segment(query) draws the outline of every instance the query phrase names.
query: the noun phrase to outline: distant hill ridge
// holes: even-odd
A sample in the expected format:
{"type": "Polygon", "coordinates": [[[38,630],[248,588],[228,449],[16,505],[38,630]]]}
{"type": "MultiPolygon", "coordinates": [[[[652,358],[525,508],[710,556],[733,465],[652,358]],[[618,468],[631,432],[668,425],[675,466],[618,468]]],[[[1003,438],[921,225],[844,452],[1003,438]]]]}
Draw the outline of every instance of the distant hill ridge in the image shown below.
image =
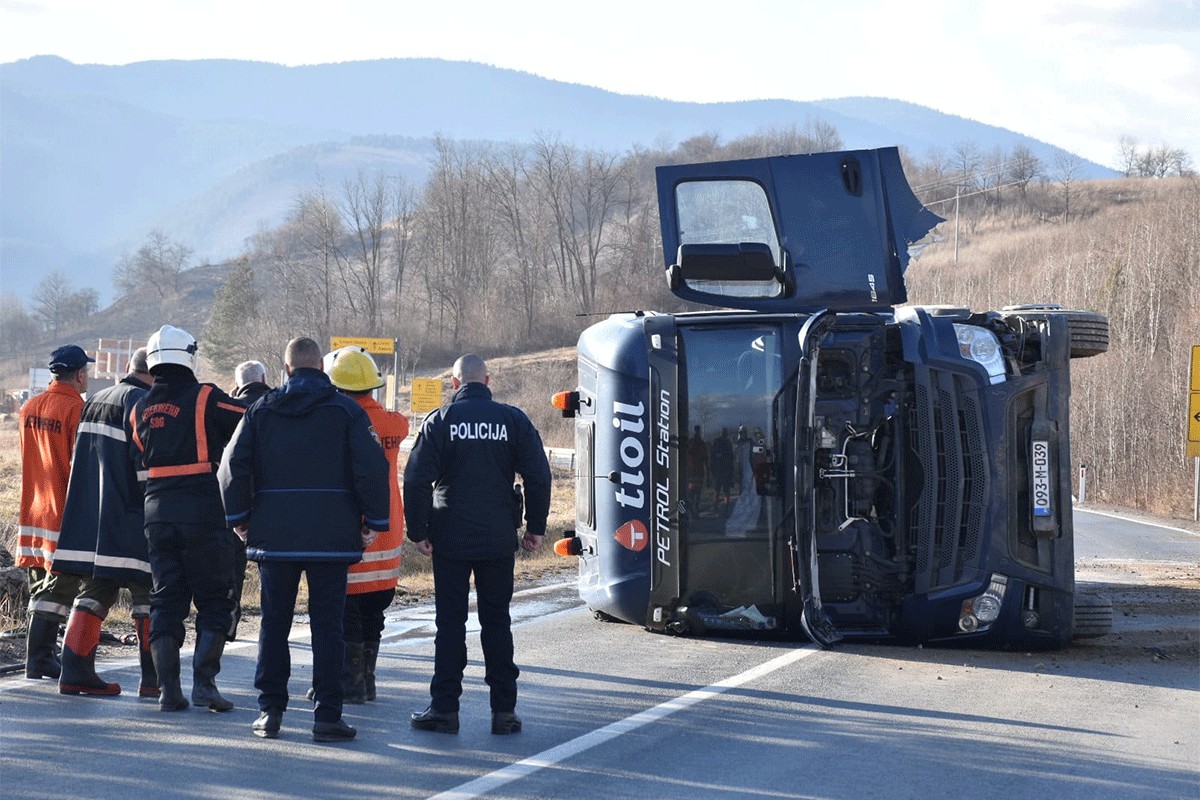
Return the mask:
{"type": "MultiPolygon", "coordinates": [[[[919,155],[969,140],[983,151],[1022,143],[1049,164],[1060,149],[1019,134],[897,100],[864,97],[808,102],[773,100],[701,104],[625,95],[480,64],[429,59],[395,59],[293,67],[233,60],[143,62],[121,66],[77,65],[52,55],[0,64],[0,159],[5,167],[0,189],[0,270],[4,291],[24,296],[48,271],[60,267],[81,284],[109,294],[108,272],[119,256],[156,227],[192,247],[199,260],[231,258],[261,224],[277,225],[300,192],[322,179],[334,186],[361,170],[400,174],[418,183],[427,171],[432,136],[495,141],[528,141],[541,131],[578,145],[618,152],[662,141],[676,143],[701,133],[716,133],[726,140],[772,128],[801,127],[810,120],[834,125],[848,148],[900,145],[919,155]]],[[[1086,161],[1078,178],[1112,176],[1114,171],[1086,161]]]]}

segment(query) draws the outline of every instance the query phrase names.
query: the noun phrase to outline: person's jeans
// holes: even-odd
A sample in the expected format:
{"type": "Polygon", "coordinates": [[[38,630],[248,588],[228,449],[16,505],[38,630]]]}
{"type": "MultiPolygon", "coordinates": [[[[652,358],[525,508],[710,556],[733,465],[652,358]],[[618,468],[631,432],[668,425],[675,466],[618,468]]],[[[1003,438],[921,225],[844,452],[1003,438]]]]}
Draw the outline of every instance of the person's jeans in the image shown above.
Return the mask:
{"type": "Polygon", "coordinates": [[[259,563],[261,619],[255,686],[259,693],[259,708],[264,711],[272,710],[285,711],[288,703],[288,683],[291,663],[288,637],[291,630],[300,577],[303,572],[307,585],[313,661],[314,716],[315,722],[334,722],[342,717],[343,693],[341,680],[344,656],[343,618],[346,593],[348,564],[343,562],[306,561],[263,561],[259,563]]]}

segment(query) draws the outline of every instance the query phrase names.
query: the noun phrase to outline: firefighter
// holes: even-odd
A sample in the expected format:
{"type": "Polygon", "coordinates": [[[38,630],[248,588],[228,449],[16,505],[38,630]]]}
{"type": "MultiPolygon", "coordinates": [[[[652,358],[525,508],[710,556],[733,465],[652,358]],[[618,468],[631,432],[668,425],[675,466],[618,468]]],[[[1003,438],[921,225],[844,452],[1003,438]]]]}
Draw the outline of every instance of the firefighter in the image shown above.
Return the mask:
{"type": "Polygon", "coordinates": [[[426,417],[405,468],[404,497],[408,535],[423,555],[431,555],[435,589],[435,659],[429,707],[410,716],[413,729],[457,734],[459,727],[458,711],[467,656],[465,637],[470,579],[474,577],[485,664],[485,680],[489,687],[493,734],[517,733],[523,725],[515,711],[519,670],[515,664],[509,610],[512,595],[519,520],[513,481],[518,472],[524,481],[526,532],[519,543],[529,553],[539,548],[545,532],[550,502],[550,469],[539,433],[522,410],[493,401],[485,361],[472,353],[457,359],[452,372],[452,401],[426,417]]]}
{"type": "Polygon", "coordinates": [[[25,402],[20,411],[20,440],[22,471],[17,565],[29,571],[30,593],[26,659],[26,677],[59,679],[61,667],[55,651],[59,625],[66,620],[80,585],[78,576],[54,574],[51,569],[59,537],[70,471],[70,463],[84,402],[81,396],[88,390],[87,364],[94,362],[78,345],[66,345],[53,350],[47,364],[54,377],[45,391],[25,402]]]}
{"type": "Polygon", "coordinates": [[[159,697],[158,681],[150,651],[150,608],[151,572],[144,529],[143,488],[127,447],[132,433],[130,413],[136,401],[149,390],[153,377],[149,374],[145,347],[132,353],[127,376],[119,383],[95,393],[84,405],[73,458],[61,533],[52,568],[59,573],[81,576],[82,584],[68,622],[64,642],[59,690],[62,694],[115,695],[121,692],[120,685],[102,680],[95,672],[95,655],[103,622],[123,586],[131,591],[141,670],[139,697],[159,697]]]}
{"type": "Polygon", "coordinates": [[[325,358],[325,370],[334,386],[355,400],[366,412],[383,446],[389,467],[390,527],[364,552],[362,561],[350,566],[344,620],[344,638],[346,645],[345,668],[343,675],[344,702],[356,704],[376,700],[375,670],[385,620],[384,613],[394,598],[399,575],[403,537],[403,503],[398,480],[398,459],[401,445],[409,432],[409,422],[403,414],[387,411],[371,394],[385,384],[373,359],[363,348],[351,346],[328,354],[325,358]]]}
{"type": "Polygon", "coordinates": [[[232,596],[234,554],[230,531],[226,526],[216,472],[223,450],[246,409],[217,386],[196,380],[199,359],[197,342],[187,331],[167,325],[151,335],[147,348],[149,369],[155,380],[149,392],[136,402],[131,417],[134,446],[147,473],[145,492],[145,524],[153,582],[151,597],[151,651],[161,688],[159,704],[162,711],[179,711],[189,706],[180,686],[180,649],[185,638],[184,622],[194,601],[197,611],[191,702],[214,711],[229,711],[234,705],[220,694],[215,683],[234,608],[232,596]]]}

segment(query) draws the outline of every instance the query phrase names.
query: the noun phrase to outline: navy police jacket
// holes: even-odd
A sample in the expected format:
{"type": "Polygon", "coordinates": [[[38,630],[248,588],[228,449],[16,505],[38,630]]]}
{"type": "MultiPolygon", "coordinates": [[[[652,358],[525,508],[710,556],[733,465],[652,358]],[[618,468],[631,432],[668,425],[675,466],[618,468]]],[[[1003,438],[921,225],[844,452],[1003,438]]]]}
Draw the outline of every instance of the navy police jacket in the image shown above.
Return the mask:
{"type": "Polygon", "coordinates": [[[521,409],[493,401],[491,391],[484,383],[467,383],[454,394],[450,403],[429,415],[423,423],[407,463],[404,476],[404,501],[407,535],[414,542],[430,539],[437,555],[459,560],[476,560],[511,556],[517,545],[514,513],[516,506],[513,490],[515,474],[520,474],[524,484],[526,531],[544,535],[549,509],[551,479],[548,461],[538,432],[521,409]]]}
{"type": "Polygon", "coordinates": [[[248,409],[225,451],[218,475],[229,526],[248,526],[247,557],[252,560],[327,561],[358,562],[362,555],[361,526],[385,532],[389,524],[388,461],[364,411],[354,400],[337,392],[323,371],[299,367],[280,388],[271,391],[248,409]]]}

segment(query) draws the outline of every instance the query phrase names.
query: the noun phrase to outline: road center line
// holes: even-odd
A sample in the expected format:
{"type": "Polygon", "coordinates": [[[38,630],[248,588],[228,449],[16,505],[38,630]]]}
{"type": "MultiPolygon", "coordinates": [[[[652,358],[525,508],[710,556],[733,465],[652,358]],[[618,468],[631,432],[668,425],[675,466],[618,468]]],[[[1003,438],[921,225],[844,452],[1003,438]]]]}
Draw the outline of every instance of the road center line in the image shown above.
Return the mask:
{"type": "Polygon", "coordinates": [[[571,740],[501,769],[485,775],[442,793],[433,796],[430,800],[471,800],[543,769],[552,767],[574,756],[649,724],[762,677],[820,651],[814,644],[793,650],[751,669],[698,690],[693,691],[571,740]]]}

